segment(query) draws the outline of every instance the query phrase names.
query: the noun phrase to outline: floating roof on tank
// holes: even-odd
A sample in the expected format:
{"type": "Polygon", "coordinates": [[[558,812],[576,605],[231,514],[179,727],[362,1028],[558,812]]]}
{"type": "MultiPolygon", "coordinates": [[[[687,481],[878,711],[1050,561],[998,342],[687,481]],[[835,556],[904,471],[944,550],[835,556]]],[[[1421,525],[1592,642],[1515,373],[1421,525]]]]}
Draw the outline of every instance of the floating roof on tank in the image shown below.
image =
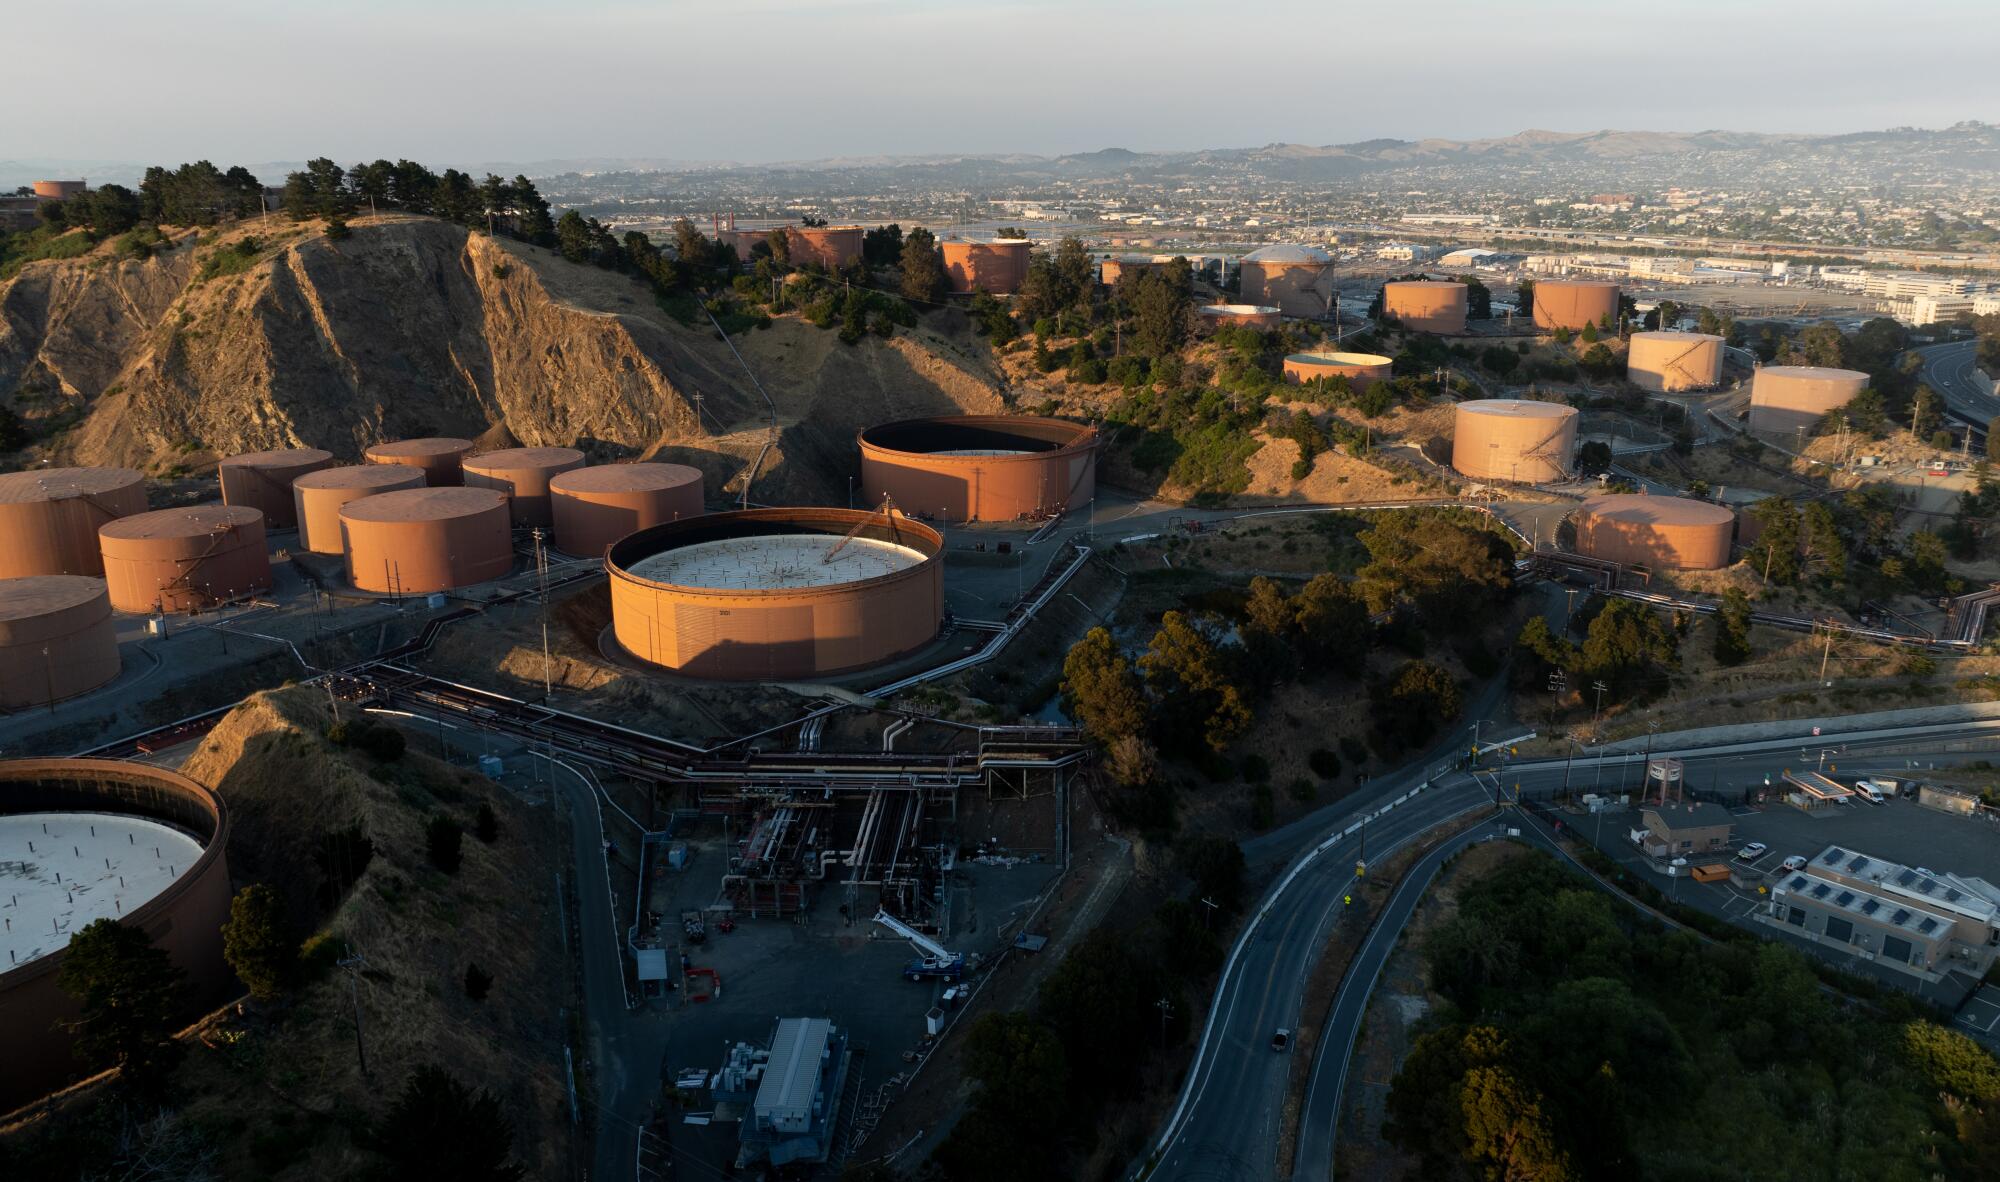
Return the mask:
{"type": "Polygon", "coordinates": [[[1094,443],[1095,429],[1087,424],[1043,416],[973,415],[903,420],[869,427],[858,435],[863,446],[916,455],[933,455],[949,452],[987,452],[992,453],[1047,452],[1094,443]]]}
{"type": "Polygon", "coordinates": [[[106,581],[96,577],[69,575],[41,575],[0,580],[0,623],[33,618],[86,604],[106,596],[106,581]]]}
{"type": "Polygon", "coordinates": [[[528,469],[550,467],[580,462],[585,456],[576,448],[558,447],[527,447],[499,450],[468,457],[463,462],[464,468],[474,471],[528,469]]]}
{"type": "Polygon", "coordinates": [[[1704,525],[1725,525],[1734,521],[1735,513],[1727,507],[1691,498],[1642,494],[1612,494],[1588,498],[1581,507],[1583,511],[1595,517],[1638,525],[1684,526],[1704,525]]]}
{"type": "Polygon", "coordinates": [[[292,448],[258,451],[238,454],[222,459],[217,466],[282,467],[324,462],[332,459],[332,454],[325,450],[310,448],[292,448]]]}
{"type": "Polygon", "coordinates": [[[1243,256],[1242,262],[1275,263],[1308,263],[1327,264],[1333,262],[1333,256],[1320,247],[1304,244],[1281,243],[1262,247],[1243,256]]]}
{"type": "Polygon", "coordinates": [[[345,466],[322,469],[302,475],[295,480],[294,487],[309,489],[354,489],[389,486],[403,486],[413,479],[422,480],[422,475],[405,466],[369,464],[345,466]]]}
{"type": "Polygon", "coordinates": [[[122,539],[182,538],[210,534],[222,529],[261,523],[264,516],[260,510],[245,506],[206,503],[198,505],[157,510],[116,519],[100,527],[100,537],[122,539]]]}
{"type": "Polygon", "coordinates": [[[357,521],[398,523],[442,520],[469,516],[507,505],[507,495],[497,489],[461,487],[426,487],[393,490],[348,502],[339,510],[342,518],[357,521]]]}
{"type": "Polygon", "coordinates": [[[828,535],[775,534],[717,539],[662,551],[635,562],[625,569],[635,577],[663,585],[711,590],[764,590],[812,588],[857,583],[921,565],[931,557],[921,550],[882,539],[828,535]]]}
{"type": "Polygon", "coordinates": [[[452,437],[428,437],[381,443],[367,448],[367,454],[375,456],[418,457],[445,455],[469,451],[475,445],[470,440],[452,437]]]}
{"type": "Polygon", "coordinates": [[[1365,353],[1343,352],[1304,352],[1287,355],[1284,361],[1304,365],[1318,365],[1352,367],[1357,366],[1378,366],[1394,364],[1391,357],[1365,353]]]}
{"type": "Polygon", "coordinates": [[[30,470],[0,474],[0,502],[9,503],[41,502],[104,493],[131,486],[142,481],[141,473],[131,469],[110,467],[68,467],[30,470]]]}
{"type": "Polygon", "coordinates": [[[686,465],[666,463],[631,463],[598,465],[573,469],[555,476],[550,483],[550,489],[559,492],[640,492],[670,489],[705,481],[701,469],[686,465]]]}
{"type": "Polygon", "coordinates": [[[1528,418],[1565,418],[1576,414],[1575,409],[1565,404],[1516,399],[1482,399],[1458,403],[1458,409],[1468,413],[1497,416],[1528,418]]]}

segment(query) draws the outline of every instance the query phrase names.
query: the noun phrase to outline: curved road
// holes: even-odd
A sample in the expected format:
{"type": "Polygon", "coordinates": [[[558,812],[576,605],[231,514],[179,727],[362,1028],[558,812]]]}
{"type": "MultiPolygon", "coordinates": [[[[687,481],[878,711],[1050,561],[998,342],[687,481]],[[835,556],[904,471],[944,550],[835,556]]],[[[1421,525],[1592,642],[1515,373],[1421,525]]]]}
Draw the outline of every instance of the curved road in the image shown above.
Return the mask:
{"type": "Polygon", "coordinates": [[[2000,398],[1995,398],[1991,385],[1980,380],[1976,372],[1977,341],[1963,341],[1924,347],[1916,350],[1923,362],[1920,378],[1943,397],[1952,413],[1982,432],[1995,417],[2000,417],[2000,398]]]}
{"type": "MultiPolygon", "coordinates": [[[[1331,1178],[1337,1127],[1345,1081],[1372,992],[1407,923],[1443,863],[1468,844],[1491,836],[1506,823],[1518,826],[1524,838],[1554,849],[1551,839],[1538,825],[1509,820],[1477,827],[1441,845],[1409,870],[1351,963],[1318,1041],[1319,1050],[1301,1107],[1294,1182],[1331,1178]]],[[[1964,735],[1968,724],[1927,724],[1910,727],[1746,742],[1730,742],[1654,753],[1683,759],[1687,784],[1700,783],[1702,769],[1736,779],[1770,766],[1770,757],[1801,750],[1801,744],[1838,744],[1847,750],[1842,759],[1855,774],[1901,770],[1902,759],[1869,759],[1867,751],[1896,747],[1904,756],[1927,736],[1964,735]]],[[[1589,790],[1609,766],[1623,778],[1634,774],[1645,755],[1632,752],[1610,760],[1585,759],[1568,766],[1560,759],[1510,765],[1502,773],[1505,789],[1545,790],[1560,787],[1567,777],[1578,793],[1589,790]]],[[[1619,897],[1636,906],[1638,902],[1620,892],[1619,897]]]]}

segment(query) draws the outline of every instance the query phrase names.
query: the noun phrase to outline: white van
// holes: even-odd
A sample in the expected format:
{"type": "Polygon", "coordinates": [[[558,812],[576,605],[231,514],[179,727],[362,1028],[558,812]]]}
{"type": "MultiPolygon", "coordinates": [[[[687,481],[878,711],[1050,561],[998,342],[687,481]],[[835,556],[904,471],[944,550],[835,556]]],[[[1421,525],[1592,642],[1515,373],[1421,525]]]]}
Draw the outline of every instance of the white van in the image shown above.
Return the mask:
{"type": "Polygon", "coordinates": [[[1856,790],[1873,805],[1882,805],[1886,803],[1887,798],[1882,790],[1875,781],[1863,780],[1856,783],[1856,790]]]}

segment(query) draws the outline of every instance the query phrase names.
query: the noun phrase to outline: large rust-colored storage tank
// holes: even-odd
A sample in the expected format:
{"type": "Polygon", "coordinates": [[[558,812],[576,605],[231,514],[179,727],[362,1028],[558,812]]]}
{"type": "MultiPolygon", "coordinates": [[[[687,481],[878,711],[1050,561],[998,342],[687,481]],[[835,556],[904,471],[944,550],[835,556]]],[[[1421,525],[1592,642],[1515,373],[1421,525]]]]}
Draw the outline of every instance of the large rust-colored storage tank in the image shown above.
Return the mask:
{"type": "Polygon", "coordinates": [[[1081,509],[1094,498],[1094,463],[1098,437],[1094,427],[1058,419],[1026,416],[960,416],[895,422],[866,429],[859,434],[862,489],[868,504],[879,504],[886,495],[903,512],[952,522],[1039,519],[1061,511],[1081,509]]]}
{"type": "Polygon", "coordinates": [[[1714,335],[1665,331],[1633,332],[1628,341],[1627,378],[1634,384],[1652,392],[1673,392],[1708,389],[1721,383],[1724,338],[1714,335]]]}
{"type": "Polygon", "coordinates": [[[1330,313],[1334,300],[1334,261],[1331,254],[1315,245],[1277,244],[1252,251],[1241,259],[1239,275],[1240,299],[1246,303],[1278,307],[1285,316],[1306,319],[1322,319],[1330,313]]]}
{"type": "Polygon", "coordinates": [[[1532,300],[1532,319],[1538,327],[1551,330],[1562,328],[1580,332],[1586,325],[1597,325],[1601,330],[1607,322],[1613,327],[1617,326],[1619,311],[1619,287],[1610,282],[1542,280],[1535,283],[1532,300]]]}
{"type": "Polygon", "coordinates": [[[571,555],[600,557],[611,544],[641,529],[701,515],[705,510],[703,473],[698,469],[684,465],[660,463],[635,463],[583,467],[564,472],[550,482],[556,548],[571,555]]]}
{"type": "Polygon", "coordinates": [[[1383,309],[1385,315],[1397,318],[1406,327],[1420,331],[1441,334],[1457,334],[1465,332],[1468,303],[1468,285],[1450,281],[1406,280],[1385,283],[1383,287],[1383,309]]]}
{"type": "Polygon", "coordinates": [[[1690,498],[1650,495],[1610,495],[1588,498],[1575,514],[1577,551],[1586,556],[1619,563],[1662,569],[1710,570],[1728,566],[1736,514],[1724,506],[1690,498]]]}
{"type": "Polygon", "coordinates": [[[0,580],[0,709],[11,710],[40,706],[84,693],[116,678],[121,665],[107,587],[103,579],[75,575],[44,575],[0,580]]]}
{"type": "Polygon", "coordinates": [[[331,453],[323,450],[302,448],[264,451],[236,455],[219,461],[218,470],[223,503],[256,508],[263,513],[267,529],[287,529],[296,527],[299,522],[291,484],[300,476],[331,466],[333,461],[331,453]]]}
{"type": "Polygon", "coordinates": [[[550,483],[556,476],[582,466],[586,457],[580,450],[564,447],[537,447],[509,449],[480,454],[462,461],[465,486],[498,489],[509,496],[512,521],[517,525],[547,527],[552,524],[550,483]]]}
{"type": "Polygon", "coordinates": [[[952,293],[967,294],[979,289],[994,295],[1015,293],[1026,278],[1032,245],[1027,239],[994,239],[986,241],[947,240],[940,243],[947,286],[952,293]]]}
{"type": "Polygon", "coordinates": [[[45,759],[0,761],[0,860],[23,871],[9,877],[13,921],[0,937],[9,954],[0,973],[0,1046],[5,1046],[6,1069],[0,1071],[0,1110],[12,1110],[89,1073],[74,1054],[70,1025],[78,1016],[77,1001],[56,984],[71,934],[99,918],[112,918],[144,933],[185,975],[186,1019],[219,1002],[234,980],[223,956],[222,926],[229,919],[231,894],[226,854],[230,825],[225,804],[212,791],[172,770],[121,760],[45,759]]]}
{"type": "Polygon", "coordinates": [[[1339,376],[1346,377],[1357,391],[1377,381],[1389,380],[1392,373],[1392,359],[1381,355],[1345,352],[1291,354],[1284,358],[1282,373],[1287,382],[1301,384],[1317,379],[1339,376]]]}
{"type": "Polygon", "coordinates": [[[444,488],[401,489],[356,499],[340,507],[349,579],[360,590],[400,595],[438,592],[490,581],[510,573],[513,565],[512,536],[506,495],[492,488],[444,488]]]}
{"type": "Polygon", "coordinates": [[[790,261],[794,266],[817,263],[829,269],[837,269],[862,258],[864,229],[857,225],[812,227],[787,227],[787,239],[790,261]]]}
{"type": "Polygon", "coordinates": [[[1556,481],[1568,477],[1577,443],[1579,412],[1567,405],[1529,400],[1489,399],[1459,403],[1454,412],[1453,468],[1466,478],[1529,483],[1556,481]]]}
{"type": "Polygon", "coordinates": [[[385,492],[426,486],[423,470],[413,466],[397,464],[372,464],[325,468],[303,475],[293,482],[294,515],[298,525],[300,547],[312,553],[335,555],[344,554],[344,541],[340,518],[340,507],[351,501],[385,492]]]}
{"type": "Polygon", "coordinates": [[[1796,366],[1762,366],[1753,375],[1749,422],[1752,431],[1794,436],[1801,427],[1809,434],[1827,412],[1844,407],[1867,386],[1868,375],[1859,371],[1826,367],[1796,366]]]}
{"type": "Polygon", "coordinates": [[[147,501],[141,473],[125,468],[52,468],[0,474],[0,578],[66,574],[102,576],[103,570],[98,530],[109,521],[147,511],[147,501]]]}
{"type": "Polygon", "coordinates": [[[1249,304],[1220,304],[1197,307],[1199,328],[1206,333],[1226,325],[1251,329],[1263,332],[1273,331],[1282,327],[1282,312],[1276,306],[1249,304]]]}
{"type": "Polygon", "coordinates": [[[98,533],[112,607],[126,612],[195,611],[269,589],[272,582],[263,513],[250,507],[211,503],[138,514],[108,523],[98,533]]]}
{"type": "Polygon", "coordinates": [[[87,182],[82,180],[40,180],[32,182],[33,194],[37,199],[44,200],[66,201],[87,191],[87,182]]]}
{"type": "Polygon", "coordinates": [[[462,469],[463,460],[473,447],[471,440],[448,437],[430,437],[377,444],[367,449],[363,458],[369,463],[407,465],[424,471],[427,484],[432,487],[457,486],[463,484],[462,469]]]}
{"type": "Polygon", "coordinates": [[[790,679],[836,674],[871,666],[918,650],[934,640],[943,619],[942,535],[899,514],[820,508],[786,508],[714,513],[642,530],[612,545],[607,556],[614,634],[620,645],[643,661],[699,677],[734,680],[790,679]]]}

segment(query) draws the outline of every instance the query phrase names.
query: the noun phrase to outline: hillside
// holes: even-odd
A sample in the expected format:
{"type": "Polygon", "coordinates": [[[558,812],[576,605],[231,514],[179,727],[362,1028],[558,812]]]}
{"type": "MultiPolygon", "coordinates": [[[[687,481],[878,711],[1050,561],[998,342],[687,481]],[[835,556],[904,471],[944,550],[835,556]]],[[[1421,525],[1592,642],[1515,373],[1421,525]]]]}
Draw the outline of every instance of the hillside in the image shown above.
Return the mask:
{"type": "MultiPolygon", "coordinates": [[[[316,445],[350,460],[379,439],[437,434],[581,447],[601,459],[662,457],[697,463],[720,480],[739,472],[764,442],[765,404],[741,365],[710,329],[679,324],[639,282],[436,220],[397,214],[357,219],[346,239],[332,240],[317,226],[271,221],[204,235],[177,233],[172,247],[142,259],[107,243],[79,258],[34,262],[0,285],[0,399],[38,432],[37,459],[187,471],[235,451],[316,445]]],[[[820,462],[831,448],[850,447],[854,429],[884,416],[998,407],[997,382],[978,345],[925,327],[847,347],[801,323],[780,321],[737,342],[775,403],[785,436],[757,491],[826,497],[845,494],[820,472],[785,472],[785,452],[820,462]]]]}

